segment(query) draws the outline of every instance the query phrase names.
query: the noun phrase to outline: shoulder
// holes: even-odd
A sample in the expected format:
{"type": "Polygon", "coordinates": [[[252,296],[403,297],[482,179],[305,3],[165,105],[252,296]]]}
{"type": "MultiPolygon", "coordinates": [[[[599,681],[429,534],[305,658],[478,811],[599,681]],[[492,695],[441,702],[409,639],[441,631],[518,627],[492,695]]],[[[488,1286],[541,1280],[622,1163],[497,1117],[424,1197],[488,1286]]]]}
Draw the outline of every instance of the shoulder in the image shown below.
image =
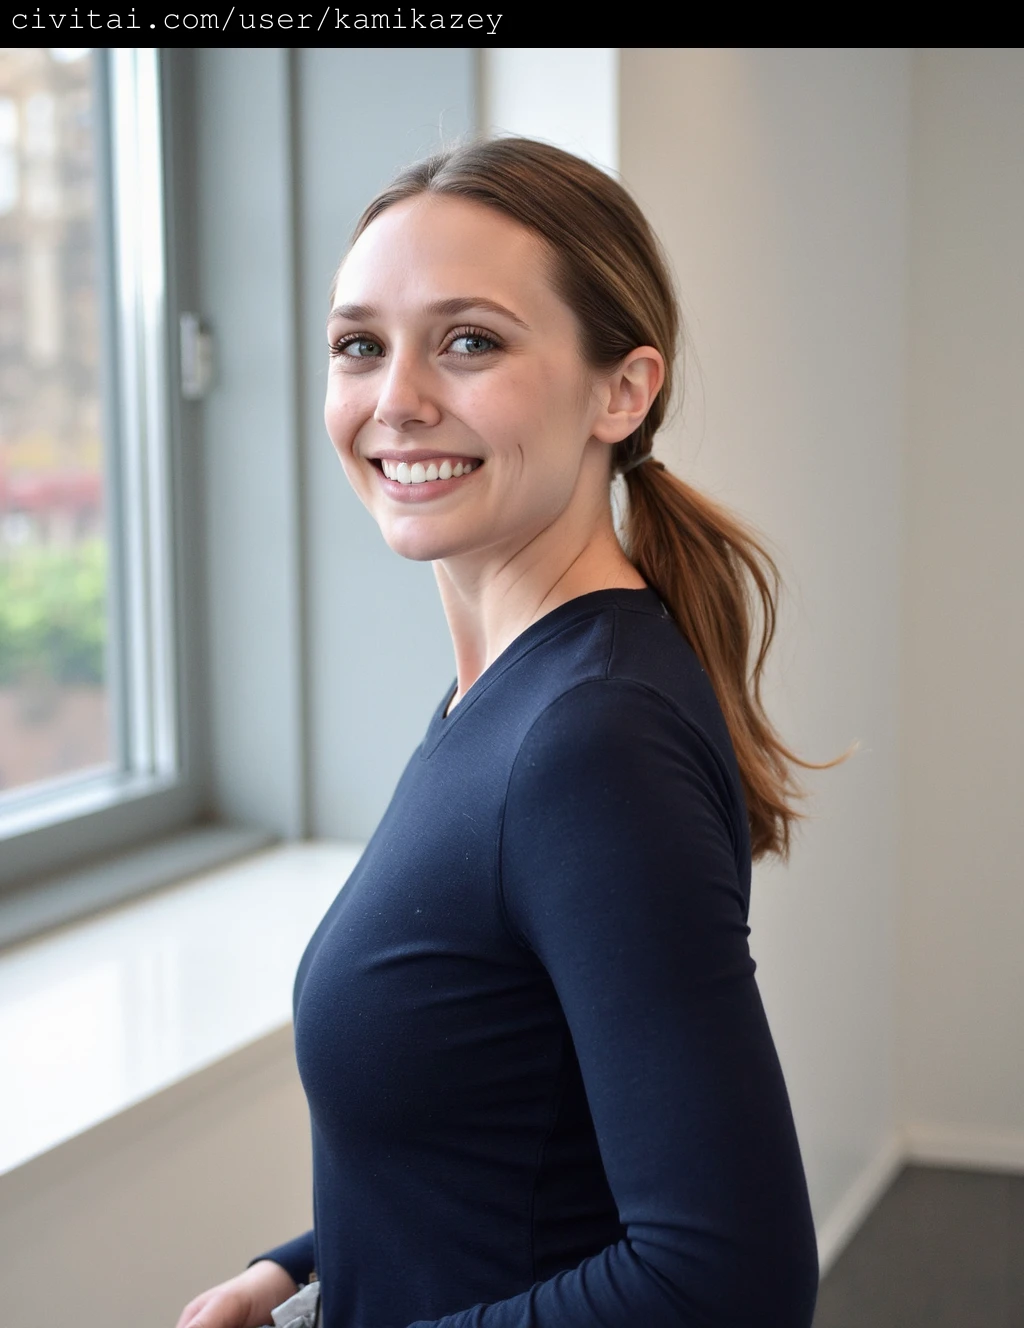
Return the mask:
{"type": "Polygon", "coordinates": [[[536,719],[521,744],[509,777],[500,833],[500,873],[506,883],[539,879],[553,863],[587,881],[602,873],[677,876],[681,870],[704,872],[729,883],[746,910],[750,879],[750,847],[742,789],[708,735],[671,698],[651,685],[631,679],[607,677],[582,682],[553,699],[536,719]]]}
{"type": "Polygon", "coordinates": [[[706,757],[717,766],[725,784],[738,784],[738,769],[726,723],[710,680],[690,644],[654,591],[606,592],[607,597],[584,597],[576,611],[579,615],[542,640],[519,677],[517,738],[525,747],[551,745],[552,755],[559,741],[575,732],[575,742],[610,753],[617,742],[665,741],[673,732],[678,745],[703,744],[706,757]]]}
{"type": "Polygon", "coordinates": [[[669,802],[679,811],[678,798],[682,788],[700,789],[716,806],[723,821],[730,824],[741,809],[742,795],[730,750],[722,751],[720,734],[707,732],[700,715],[689,712],[676,697],[649,680],[610,675],[581,680],[551,699],[526,731],[509,774],[509,796],[554,797],[562,808],[585,795],[593,806],[630,808],[641,797],[656,806],[669,802]]]}
{"type": "Polygon", "coordinates": [[[726,919],[726,926],[744,927],[749,906],[750,854],[742,797],[707,735],[660,690],[635,680],[608,677],[581,682],[547,704],[524,738],[510,774],[499,836],[498,865],[499,900],[511,932],[544,958],[553,934],[566,927],[573,933],[597,914],[621,928],[669,926],[694,938],[705,934],[708,919],[726,919]]]}

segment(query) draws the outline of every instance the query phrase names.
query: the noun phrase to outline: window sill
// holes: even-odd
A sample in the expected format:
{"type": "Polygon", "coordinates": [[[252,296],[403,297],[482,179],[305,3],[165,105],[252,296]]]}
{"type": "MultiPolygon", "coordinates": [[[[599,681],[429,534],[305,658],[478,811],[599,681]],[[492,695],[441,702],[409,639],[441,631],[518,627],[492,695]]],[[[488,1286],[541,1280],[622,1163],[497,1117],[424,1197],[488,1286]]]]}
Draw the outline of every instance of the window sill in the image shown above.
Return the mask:
{"type": "Polygon", "coordinates": [[[44,829],[175,787],[176,779],[154,775],[129,775],[102,770],[90,777],[82,774],[46,781],[23,790],[5,791],[0,819],[0,841],[44,829]]]}
{"type": "Polygon", "coordinates": [[[0,949],[17,944],[48,930],[71,923],[164,886],[173,885],[239,859],[273,844],[275,837],[265,831],[247,827],[208,825],[187,829],[144,846],[101,859],[91,865],[15,890],[0,898],[0,949]]]}
{"type": "Polygon", "coordinates": [[[278,846],[24,944],[0,956],[0,1064],[4,1081],[14,1089],[0,1097],[0,1177],[8,1176],[31,1161],[260,1040],[277,1035],[290,1024],[292,988],[297,964],[312,932],[359,859],[361,844],[314,842],[278,846]]]}

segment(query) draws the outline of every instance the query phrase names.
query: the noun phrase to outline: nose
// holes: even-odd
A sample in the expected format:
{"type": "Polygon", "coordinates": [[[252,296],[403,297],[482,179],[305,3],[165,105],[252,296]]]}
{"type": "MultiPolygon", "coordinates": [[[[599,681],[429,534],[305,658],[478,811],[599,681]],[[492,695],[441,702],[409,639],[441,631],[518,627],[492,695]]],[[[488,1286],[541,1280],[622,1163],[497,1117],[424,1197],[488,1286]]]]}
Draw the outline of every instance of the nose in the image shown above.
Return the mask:
{"type": "Polygon", "coordinates": [[[420,362],[413,353],[394,352],[387,370],[381,381],[381,388],[374,414],[375,421],[397,433],[413,427],[435,425],[440,421],[441,411],[435,398],[429,368],[420,362]]]}

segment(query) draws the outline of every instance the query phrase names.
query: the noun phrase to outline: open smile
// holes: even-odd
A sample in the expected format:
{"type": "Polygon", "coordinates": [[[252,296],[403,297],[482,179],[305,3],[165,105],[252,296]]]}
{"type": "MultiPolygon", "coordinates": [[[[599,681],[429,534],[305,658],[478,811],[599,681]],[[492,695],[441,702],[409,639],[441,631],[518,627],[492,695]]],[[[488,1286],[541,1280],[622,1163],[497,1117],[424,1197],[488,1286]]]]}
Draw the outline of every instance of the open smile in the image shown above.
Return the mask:
{"type": "Polygon", "coordinates": [[[411,463],[384,458],[379,458],[376,462],[387,479],[403,485],[431,483],[456,479],[468,474],[482,463],[477,460],[466,458],[437,458],[425,462],[417,460],[411,463]]]}
{"type": "Polygon", "coordinates": [[[422,452],[390,453],[392,454],[367,458],[380,475],[379,483],[389,498],[402,503],[416,503],[442,497],[467,483],[469,477],[483,466],[483,461],[478,458],[422,452]]]}

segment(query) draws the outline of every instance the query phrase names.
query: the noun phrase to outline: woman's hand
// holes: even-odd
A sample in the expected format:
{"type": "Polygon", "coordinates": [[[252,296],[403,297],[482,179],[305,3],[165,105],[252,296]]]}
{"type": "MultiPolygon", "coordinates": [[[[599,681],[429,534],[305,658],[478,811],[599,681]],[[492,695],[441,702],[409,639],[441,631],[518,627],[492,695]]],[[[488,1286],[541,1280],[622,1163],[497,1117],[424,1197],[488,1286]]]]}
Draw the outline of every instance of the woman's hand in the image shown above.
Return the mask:
{"type": "Polygon", "coordinates": [[[278,1264],[270,1260],[260,1260],[240,1274],[202,1293],[185,1306],[175,1328],[260,1328],[272,1322],[272,1310],[297,1292],[298,1288],[291,1276],[278,1264]]]}

